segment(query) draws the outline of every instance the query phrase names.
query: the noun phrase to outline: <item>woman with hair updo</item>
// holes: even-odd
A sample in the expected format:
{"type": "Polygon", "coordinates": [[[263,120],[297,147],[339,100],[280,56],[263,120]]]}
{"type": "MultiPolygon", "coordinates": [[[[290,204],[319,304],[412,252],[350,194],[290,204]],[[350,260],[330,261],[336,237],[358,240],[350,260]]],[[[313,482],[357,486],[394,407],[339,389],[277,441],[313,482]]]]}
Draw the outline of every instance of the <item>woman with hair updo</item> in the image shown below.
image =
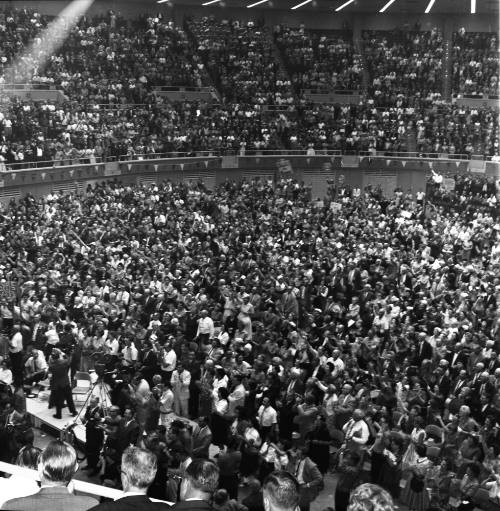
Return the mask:
{"type": "Polygon", "coordinates": [[[395,508],[393,500],[390,494],[378,485],[366,483],[359,486],[352,491],[350,496],[349,505],[346,511],[393,511],[395,508]]]}

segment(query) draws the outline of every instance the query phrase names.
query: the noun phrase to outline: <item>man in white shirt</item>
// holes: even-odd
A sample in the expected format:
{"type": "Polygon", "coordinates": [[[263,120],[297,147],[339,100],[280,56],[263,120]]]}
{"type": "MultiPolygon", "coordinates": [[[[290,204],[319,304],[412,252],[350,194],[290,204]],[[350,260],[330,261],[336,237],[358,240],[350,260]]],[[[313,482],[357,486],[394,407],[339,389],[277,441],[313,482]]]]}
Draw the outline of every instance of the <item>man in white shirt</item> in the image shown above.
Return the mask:
{"type": "Polygon", "coordinates": [[[36,349],[32,349],[32,355],[28,359],[25,364],[25,376],[24,380],[25,384],[29,385],[33,385],[46,378],[48,370],[48,365],[46,361],[45,357],[42,351],[36,349]]]}
{"type": "Polygon", "coordinates": [[[160,418],[161,424],[166,426],[168,422],[168,418],[174,411],[174,403],[175,397],[173,392],[171,388],[171,383],[166,381],[163,385],[163,391],[160,398],[160,418]]]}
{"type": "Polygon", "coordinates": [[[128,366],[132,365],[137,361],[138,355],[138,351],[135,346],[131,339],[127,338],[125,341],[126,346],[122,349],[123,361],[124,365],[128,366]]]}
{"type": "Polygon", "coordinates": [[[13,334],[9,342],[9,355],[11,364],[13,379],[13,383],[16,388],[21,387],[23,383],[23,351],[23,340],[21,332],[21,327],[19,323],[13,324],[13,334]]]}
{"type": "Polygon", "coordinates": [[[228,396],[229,408],[229,412],[231,415],[235,414],[236,408],[239,406],[243,406],[244,404],[246,394],[246,390],[242,382],[242,376],[238,374],[233,376],[234,384],[235,385],[232,391],[228,396]]]}
{"type": "Polygon", "coordinates": [[[8,385],[8,386],[12,385],[13,379],[12,372],[11,370],[7,368],[6,362],[3,357],[0,356],[0,385],[8,385]]]}
{"type": "Polygon", "coordinates": [[[176,367],[177,363],[177,356],[175,352],[172,348],[171,343],[166,342],[164,348],[160,353],[160,360],[162,375],[163,382],[170,382],[172,374],[176,367]]]}
{"type": "Polygon", "coordinates": [[[257,419],[259,424],[259,428],[262,440],[263,441],[265,440],[272,430],[276,428],[277,424],[277,413],[275,409],[270,405],[270,401],[268,397],[264,397],[262,403],[262,404],[259,408],[257,415],[257,419]]]}
{"type": "Polygon", "coordinates": [[[176,370],[173,371],[171,379],[172,390],[174,394],[174,409],[176,414],[185,417],[189,417],[188,408],[188,404],[190,393],[189,387],[191,380],[191,373],[183,367],[182,363],[178,361],[176,370]]]}
{"type": "Polygon", "coordinates": [[[200,318],[198,321],[198,327],[196,336],[201,344],[214,337],[214,324],[212,319],[208,315],[207,309],[200,312],[200,318]]]}
{"type": "Polygon", "coordinates": [[[369,436],[369,430],[368,426],[364,420],[364,412],[359,409],[354,409],[352,418],[344,425],[343,429],[345,436],[345,442],[347,449],[355,451],[360,451],[364,445],[368,442],[369,436]]]}

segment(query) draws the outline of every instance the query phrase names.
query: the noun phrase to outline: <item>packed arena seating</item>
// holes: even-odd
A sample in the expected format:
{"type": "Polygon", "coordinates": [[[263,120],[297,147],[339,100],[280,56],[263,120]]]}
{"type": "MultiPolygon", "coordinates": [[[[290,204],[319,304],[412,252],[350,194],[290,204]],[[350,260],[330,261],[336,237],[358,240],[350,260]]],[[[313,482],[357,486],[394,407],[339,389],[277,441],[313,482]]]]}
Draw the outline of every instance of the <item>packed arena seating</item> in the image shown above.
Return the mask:
{"type": "Polygon", "coordinates": [[[417,92],[425,97],[430,93],[442,93],[442,71],[443,39],[442,35],[437,29],[427,32],[404,31],[399,29],[391,31],[362,31],[367,69],[370,76],[369,95],[377,103],[385,98],[397,94],[409,96],[417,92]]]}
{"type": "MultiPolygon", "coordinates": [[[[191,458],[210,454],[201,436],[223,449],[218,461],[222,470],[230,458],[233,472],[256,486],[275,466],[293,470],[295,446],[307,444],[309,459],[323,472],[343,473],[345,463],[334,455],[339,447],[355,450],[363,463],[356,466],[356,481],[369,478],[409,505],[414,497],[411,473],[419,466],[429,489],[421,498],[438,506],[465,497],[461,481],[466,472],[470,502],[498,481],[500,434],[500,326],[498,312],[500,253],[495,182],[456,175],[454,190],[444,189],[435,175],[424,196],[397,190],[393,197],[384,197],[378,189],[331,189],[323,204],[312,202],[310,190],[292,179],[227,182],[209,193],[201,183],[134,186],[112,182],[89,187],[84,196],[53,194],[40,200],[30,196],[3,209],[0,230],[6,250],[0,254],[1,276],[19,285],[20,299],[1,302],[3,329],[14,345],[22,337],[22,365],[13,355],[1,362],[2,400],[2,460],[12,460],[20,446],[33,440],[23,413],[12,411],[21,391],[11,394],[11,383],[22,383],[24,362],[35,349],[49,361],[54,345],[65,352],[73,371],[104,368],[115,408],[105,411],[106,442],[104,478],[107,485],[119,486],[119,459],[133,429],[136,441],[155,452],[162,468],[151,495],[176,500],[175,467],[191,458]],[[196,425],[175,421],[164,436],[172,409],[186,418],[210,417],[196,425]],[[361,432],[355,444],[351,439],[353,409],[361,432]],[[330,208],[331,199],[341,204],[340,211],[330,208]],[[271,442],[280,453],[268,451],[271,442]]],[[[493,487],[492,499],[498,498],[498,486],[493,487]]]]}
{"type": "Polygon", "coordinates": [[[471,32],[466,32],[464,28],[459,31],[453,33],[453,88],[454,92],[464,95],[476,96],[491,95],[499,96],[499,69],[498,46],[498,34],[471,32]]]}
{"type": "Polygon", "coordinates": [[[295,28],[280,25],[275,28],[275,40],[281,51],[293,84],[298,92],[304,89],[337,90],[343,90],[358,91],[361,85],[362,78],[361,57],[355,53],[352,38],[352,31],[319,31],[307,30],[302,26],[295,28]]]}
{"type": "Polygon", "coordinates": [[[18,40],[6,47],[15,46],[15,53],[7,51],[4,82],[9,83],[36,83],[49,84],[63,90],[69,97],[100,104],[143,103],[152,87],[177,85],[200,86],[205,83],[206,75],[203,64],[191,45],[184,31],[172,22],[157,18],[146,18],[134,21],[126,21],[113,15],[111,19],[84,18],[73,28],[57,53],[51,56],[43,71],[30,61],[44,53],[45,47],[35,46],[33,52],[16,61],[29,46],[28,41],[34,39],[38,31],[46,26],[47,20],[33,12],[33,18],[16,11],[6,18],[11,19],[11,23],[7,22],[3,37],[9,40],[11,32],[19,32],[18,40]]]}
{"type": "MultiPolygon", "coordinates": [[[[34,11],[6,11],[0,21],[2,43],[2,81],[6,84],[26,81],[61,88],[69,99],[63,103],[38,102],[9,96],[3,97],[0,112],[1,168],[17,168],[29,162],[42,166],[42,162],[57,160],[57,164],[113,158],[139,157],[144,154],[157,155],[172,152],[216,151],[227,154],[248,150],[297,149],[394,152],[416,150],[423,155],[437,154],[498,156],[498,115],[486,108],[463,108],[448,104],[441,96],[442,80],[440,72],[442,38],[438,31],[422,32],[417,30],[382,32],[363,31],[363,45],[370,81],[368,89],[360,103],[355,105],[309,104],[305,98],[294,94],[293,85],[299,86],[297,92],[306,87],[357,88],[361,80],[358,56],[354,53],[351,33],[347,30],[335,32],[275,27],[274,38],[270,30],[257,24],[217,20],[211,17],[187,20],[185,30],[161,18],[126,20],[113,13],[99,18],[84,17],[43,70],[29,65],[29,58],[19,59],[39,30],[47,26],[51,19],[34,11]],[[170,103],[154,93],[154,86],[174,85],[197,86],[216,84],[222,94],[220,105],[194,101],[187,103],[170,103]],[[299,66],[301,77],[298,83],[295,66],[299,66]],[[325,72],[330,68],[337,74],[333,77],[325,72]]],[[[495,37],[461,33],[454,36],[474,45],[477,59],[485,58],[484,67],[495,73],[483,46],[494,44],[495,37]]]]}
{"type": "Polygon", "coordinates": [[[294,102],[293,93],[290,82],[276,58],[276,50],[273,44],[272,35],[267,27],[251,22],[244,23],[237,21],[221,21],[213,17],[204,17],[199,19],[192,19],[188,21],[188,26],[198,42],[198,51],[206,62],[207,68],[221,92],[225,101],[275,105],[288,105],[294,102]]]}

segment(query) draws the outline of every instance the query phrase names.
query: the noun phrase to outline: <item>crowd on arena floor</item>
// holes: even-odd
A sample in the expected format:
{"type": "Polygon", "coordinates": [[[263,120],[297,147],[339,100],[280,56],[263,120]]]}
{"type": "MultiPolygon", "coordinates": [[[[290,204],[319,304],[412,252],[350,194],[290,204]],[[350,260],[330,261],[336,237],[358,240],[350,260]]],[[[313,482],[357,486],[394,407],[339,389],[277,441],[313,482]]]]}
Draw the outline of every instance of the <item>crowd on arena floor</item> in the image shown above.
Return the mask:
{"type": "Polygon", "coordinates": [[[9,355],[1,361],[1,414],[2,460],[12,461],[20,447],[33,441],[22,407],[23,387],[29,392],[52,373],[50,403],[59,418],[65,405],[76,415],[68,372],[97,370],[109,387],[113,407],[91,399],[85,410],[87,468],[107,484],[119,485],[121,456],[127,445],[139,443],[156,454],[159,468],[150,495],[176,501],[179,477],[194,458],[213,456],[216,445],[222,486],[235,499],[241,479],[251,490],[247,508],[261,509],[260,484],[273,469],[284,468],[299,476],[302,509],[307,509],[322,487],[323,476],[329,469],[338,474],[336,510],[344,509],[351,489],[368,477],[411,508],[424,511],[431,502],[442,506],[459,503],[461,511],[472,510],[477,494],[498,503],[500,484],[500,327],[498,314],[500,250],[496,183],[457,176],[454,191],[442,189],[435,175],[427,194],[398,191],[389,199],[376,189],[330,189],[330,198],[317,204],[308,188],[293,180],[227,182],[211,193],[200,184],[133,186],[112,182],[89,188],[83,197],[55,194],[39,200],[29,196],[3,210],[0,222],[4,250],[0,256],[2,280],[18,284],[19,299],[4,299],[0,306],[3,328],[8,336],[9,355]],[[330,208],[330,200],[341,204],[340,211],[330,208]]]}

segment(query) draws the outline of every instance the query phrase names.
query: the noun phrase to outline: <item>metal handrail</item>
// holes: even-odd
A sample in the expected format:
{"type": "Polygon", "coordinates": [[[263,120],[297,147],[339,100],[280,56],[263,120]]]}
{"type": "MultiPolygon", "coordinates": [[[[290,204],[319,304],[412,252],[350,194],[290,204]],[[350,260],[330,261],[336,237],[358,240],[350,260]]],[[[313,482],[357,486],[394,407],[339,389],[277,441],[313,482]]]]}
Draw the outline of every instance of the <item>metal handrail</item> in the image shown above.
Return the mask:
{"type": "Polygon", "coordinates": [[[246,156],[273,157],[302,156],[306,157],[317,156],[357,156],[365,158],[416,159],[420,161],[430,160],[435,161],[470,161],[471,159],[489,162],[494,161],[492,155],[485,158],[481,155],[431,153],[380,151],[374,153],[367,151],[344,151],[328,148],[315,149],[315,155],[308,154],[307,149],[299,149],[293,150],[280,148],[270,149],[261,149],[247,148],[243,155],[239,149],[219,150],[207,150],[177,151],[157,153],[150,153],[102,157],[92,157],[96,160],[91,162],[89,156],[45,161],[4,164],[3,172],[10,171],[44,170],[65,167],[88,165],[100,165],[113,162],[133,162],[182,158],[220,158],[224,156],[246,156]]]}
{"type": "MultiPolygon", "coordinates": [[[[95,495],[115,500],[123,495],[123,492],[119,490],[82,481],[73,478],[72,482],[76,491],[91,495],[95,495]]],[[[37,481],[41,481],[37,470],[21,467],[0,461],[0,471],[14,475],[18,475],[37,481]]]]}

